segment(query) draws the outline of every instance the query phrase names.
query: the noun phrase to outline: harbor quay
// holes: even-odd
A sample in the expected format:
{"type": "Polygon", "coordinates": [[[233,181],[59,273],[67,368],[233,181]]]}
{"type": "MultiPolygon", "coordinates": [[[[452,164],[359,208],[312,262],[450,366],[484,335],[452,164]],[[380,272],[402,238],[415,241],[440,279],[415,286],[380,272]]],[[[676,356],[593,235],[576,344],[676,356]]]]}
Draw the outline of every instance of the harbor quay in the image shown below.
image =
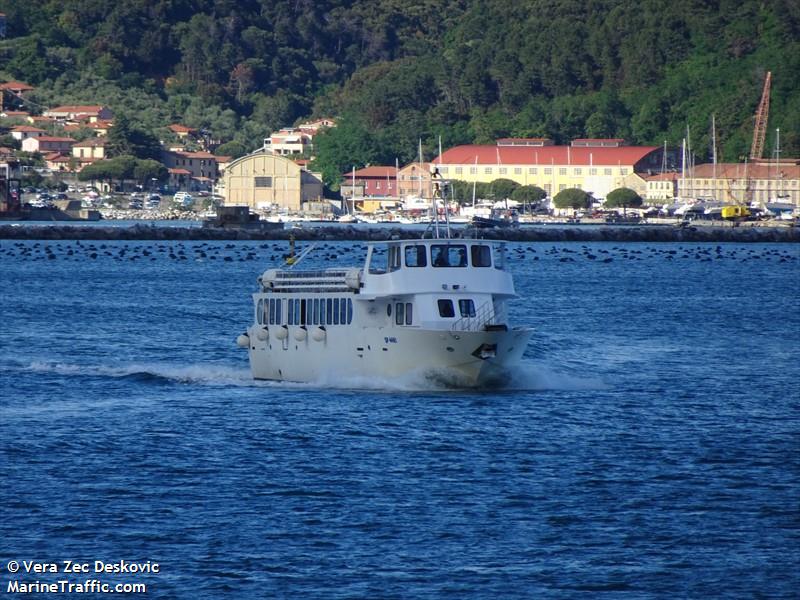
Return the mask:
{"type": "MultiPolygon", "coordinates": [[[[165,227],[148,224],[136,224],[128,227],[108,226],[5,224],[0,226],[0,239],[42,240],[287,240],[291,238],[300,241],[377,241],[394,239],[432,237],[433,231],[420,227],[386,227],[363,225],[326,225],[261,230],[187,227],[165,227]]],[[[544,225],[539,226],[477,230],[467,227],[451,230],[451,236],[457,238],[477,235],[483,239],[519,242],[700,242],[771,243],[800,243],[800,229],[796,227],[750,227],[639,225],[605,226],[544,225]]]]}

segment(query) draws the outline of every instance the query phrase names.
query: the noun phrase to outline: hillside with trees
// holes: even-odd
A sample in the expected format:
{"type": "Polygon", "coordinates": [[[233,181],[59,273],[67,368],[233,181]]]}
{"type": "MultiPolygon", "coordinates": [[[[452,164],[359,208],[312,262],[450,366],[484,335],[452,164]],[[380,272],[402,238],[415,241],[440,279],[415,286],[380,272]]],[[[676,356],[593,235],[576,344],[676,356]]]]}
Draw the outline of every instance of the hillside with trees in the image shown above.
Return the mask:
{"type": "Polygon", "coordinates": [[[710,157],[710,119],[716,115],[719,154],[723,160],[739,160],[749,152],[755,111],[766,71],[773,72],[772,100],[766,153],[773,152],[775,128],[781,129],[782,156],[800,156],[800,5],[794,0],[678,0],[668,3],[652,0],[424,0],[238,0],[58,0],[0,0],[0,9],[7,17],[7,38],[0,41],[0,75],[36,85],[27,108],[35,109],[65,103],[104,103],[148,135],[164,139],[166,124],[177,122],[211,132],[216,139],[250,150],[269,132],[308,117],[337,116],[340,124],[317,139],[318,166],[330,182],[353,164],[406,162],[416,157],[421,138],[427,159],[436,154],[439,137],[445,147],[462,143],[487,143],[504,136],[549,137],[561,143],[577,137],[621,137],[634,144],[679,144],[689,127],[699,161],[710,157]]]}

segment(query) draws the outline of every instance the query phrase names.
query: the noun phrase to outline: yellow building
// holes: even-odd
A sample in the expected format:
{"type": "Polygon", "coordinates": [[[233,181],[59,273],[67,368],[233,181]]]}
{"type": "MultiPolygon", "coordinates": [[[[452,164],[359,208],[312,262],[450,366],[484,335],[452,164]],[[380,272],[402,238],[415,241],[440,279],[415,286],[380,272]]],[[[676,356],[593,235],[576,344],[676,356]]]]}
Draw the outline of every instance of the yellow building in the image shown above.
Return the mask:
{"type": "Polygon", "coordinates": [[[656,146],[625,146],[623,140],[575,140],[568,146],[555,146],[550,140],[534,138],[530,139],[501,139],[494,145],[471,145],[459,146],[446,151],[433,162],[439,166],[442,177],[446,179],[489,183],[497,178],[509,179],[521,185],[535,185],[545,190],[550,198],[566,188],[577,188],[592,193],[596,199],[604,198],[610,191],[622,187],[629,187],[644,197],[647,184],[640,174],[658,171],[662,162],[663,148],[656,146]]]}
{"type": "Polygon", "coordinates": [[[320,179],[291,160],[263,149],[230,162],[225,170],[224,179],[224,205],[248,206],[253,209],[284,208],[293,211],[300,211],[305,203],[321,201],[323,196],[323,186],[320,179]]]}
{"type": "Polygon", "coordinates": [[[727,163],[698,165],[688,171],[684,176],[678,174],[678,196],[686,198],[713,199],[736,204],[748,204],[753,201],[762,203],[785,202],[800,208],[800,159],[782,159],[778,161],[764,159],[748,163],[727,163]]]}

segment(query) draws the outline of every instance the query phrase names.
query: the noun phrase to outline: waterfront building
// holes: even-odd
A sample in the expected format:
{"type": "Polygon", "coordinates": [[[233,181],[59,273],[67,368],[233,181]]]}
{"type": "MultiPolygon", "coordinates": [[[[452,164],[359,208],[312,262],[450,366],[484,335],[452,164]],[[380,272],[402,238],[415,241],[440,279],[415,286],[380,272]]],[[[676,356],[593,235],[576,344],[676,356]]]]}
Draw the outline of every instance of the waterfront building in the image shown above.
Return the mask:
{"type": "Polygon", "coordinates": [[[449,149],[434,161],[444,179],[489,183],[500,178],[512,180],[521,185],[535,185],[545,190],[550,198],[566,188],[577,188],[592,193],[596,199],[604,198],[610,191],[622,187],[631,188],[644,197],[647,189],[643,175],[660,171],[664,149],[657,146],[626,146],[621,139],[578,139],[568,146],[553,144],[551,140],[540,138],[509,138],[498,140],[495,145],[464,145],[449,149]]]}
{"type": "Polygon", "coordinates": [[[677,184],[677,196],[684,198],[692,198],[716,200],[731,204],[768,203],[781,202],[790,203],[800,208],[800,159],[784,159],[776,160],[760,159],[749,163],[725,163],[697,165],[687,171],[685,176],[678,175],[677,184]]]}
{"type": "Polygon", "coordinates": [[[399,169],[397,173],[398,197],[403,200],[414,198],[427,199],[429,204],[433,194],[433,189],[431,173],[431,163],[427,163],[413,162],[399,169]]]}
{"type": "Polygon", "coordinates": [[[648,175],[642,176],[646,184],[646,192],[643,198],[646,203],[651,204],[660,204],[666,202],[671,202],[678,196],[678,179],[680,175],[676,172],[665,172],[652,175],[648,175]]]}
{"type": "Polygon", "coordinates": [[[230,162],[225,169],[223,193],[225,205],[247,206],[253,209],[271,209],[275,208],[296,211],[302,210],[304,204],[311,202],[321,202],[323,197],[323,186],[320,178],[289,159],[263,148],[255,152],[230,162]]]}

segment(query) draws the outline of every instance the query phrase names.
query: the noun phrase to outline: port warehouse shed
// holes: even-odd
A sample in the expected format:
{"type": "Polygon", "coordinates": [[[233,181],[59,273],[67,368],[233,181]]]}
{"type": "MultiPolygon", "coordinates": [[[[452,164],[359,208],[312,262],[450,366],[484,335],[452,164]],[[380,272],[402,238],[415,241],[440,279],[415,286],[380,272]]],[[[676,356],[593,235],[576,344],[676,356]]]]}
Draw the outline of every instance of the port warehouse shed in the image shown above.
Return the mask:
{"type": "Polygon", "coordinates": [[[648,184],[640,174],[654,173],[661,169],[664,149],[656,146],[626,146],[622,139],[574,139],[570,145],[554,145],[551,139],[539,138],[508,138],[498,140],[496,145],[461,145],[448,150],[434,161],[444,179],[489,183],[497,178],[509,179],[523,185],[535,185],[545,190],[550,197],[567,188],[577,188],[590,192],[597,198],[603,198],[611,191],[620,187],[629,187],[645,198],[648,184]]]}
{"type": "Polygon", "coordinates": [[[321,201],[323,197],[323,184],[319,178],[291,160],[262,149],[231,162],[226,168],[224,178],[225,187],[224,194],[226,205],[248,206],[253,209],[266,209],[275,205],[290,210],[299,211],[304,203],[321,201]]]}

